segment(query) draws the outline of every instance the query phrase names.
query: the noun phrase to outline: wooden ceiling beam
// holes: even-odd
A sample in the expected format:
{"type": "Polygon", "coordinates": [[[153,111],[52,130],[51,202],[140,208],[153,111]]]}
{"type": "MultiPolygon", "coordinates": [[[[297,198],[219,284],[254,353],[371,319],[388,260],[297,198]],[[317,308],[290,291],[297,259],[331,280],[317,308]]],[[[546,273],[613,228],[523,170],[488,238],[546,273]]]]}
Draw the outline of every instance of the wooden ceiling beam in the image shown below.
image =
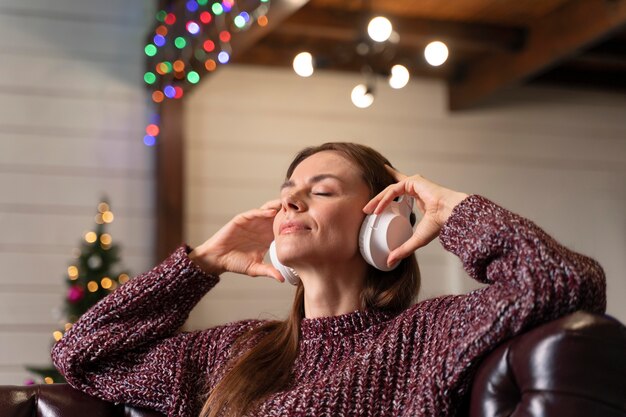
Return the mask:
{"type": "Polygon", "coordinates": [[[544,18],[537,21],[529,27],[527,45],[522,51],[515,53],[496,53],[467,66],[460,78],[449,85],[449,106],[451,110],[465,109],[478,103],[500,90],[525,80],[549,68],[606,37],[626,25],[626,0],[572,0],[544,18]]]}
{"type": "MultiPolygon", "coordinates": [[[[524,28],[518,28],[489,24],[448,21],[420,18],[410,18],[398,16],[384,15],[391,21],[395,31],[399,34],[399,44],[408,47],[422,47],[432,40],[440,40],[446,42],[449,46],[473,50],[512,51],[520,49],[524,44],[526,33],[524,28]]],[[[312,37],[337,41],[356,41],[359,37],[364,35],[368,21],[374,15],[350,11],[316,8],[307,6],[284,21],[273,33],[277,34],[312,37]]]]}

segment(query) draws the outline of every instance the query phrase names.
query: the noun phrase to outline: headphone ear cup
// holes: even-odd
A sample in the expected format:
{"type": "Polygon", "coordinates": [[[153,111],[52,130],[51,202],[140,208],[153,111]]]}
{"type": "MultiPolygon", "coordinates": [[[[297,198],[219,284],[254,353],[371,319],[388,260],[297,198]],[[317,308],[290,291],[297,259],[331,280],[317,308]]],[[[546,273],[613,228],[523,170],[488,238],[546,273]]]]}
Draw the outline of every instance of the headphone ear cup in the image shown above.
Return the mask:
{"type": "Polygon", "coordinates": [[[377,215],[369,214],[363,221],[359,235],[359,246],[363,257],[369,264],[382,271],[389,271],[394,269],[399,265],[399,261],[391,267],[387,266],[387,259],[390,253],[409,239],[413,233],[412,225],[409,218],[399,214],[397,207],[394,207],[394,202],[391,202],[389,206],[381,213],[377,215]]]}
{"type": "Polygon", "coordinates": [[[295,270],[282,264],[278,259],[275,241],[271,242],[269,250],[270,259],[273,265],[290,284],[294,285],[298,285],[300,278],[295,270]]]}

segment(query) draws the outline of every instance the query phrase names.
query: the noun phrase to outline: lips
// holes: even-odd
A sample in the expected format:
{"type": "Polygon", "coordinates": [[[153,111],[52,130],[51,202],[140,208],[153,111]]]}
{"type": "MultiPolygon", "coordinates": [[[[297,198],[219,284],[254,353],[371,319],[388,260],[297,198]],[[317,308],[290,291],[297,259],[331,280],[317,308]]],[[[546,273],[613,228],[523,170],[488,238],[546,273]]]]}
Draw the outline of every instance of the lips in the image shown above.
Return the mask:
{"type": "Polygon", "coordinates": [[[306,230],[311,230],[311,228],[306,225],[306,224],[302,222],[293,221],[289,221],[282,224],[281,225],[279,229],[279,234],[293,233],[294,232],[306,230]]]}

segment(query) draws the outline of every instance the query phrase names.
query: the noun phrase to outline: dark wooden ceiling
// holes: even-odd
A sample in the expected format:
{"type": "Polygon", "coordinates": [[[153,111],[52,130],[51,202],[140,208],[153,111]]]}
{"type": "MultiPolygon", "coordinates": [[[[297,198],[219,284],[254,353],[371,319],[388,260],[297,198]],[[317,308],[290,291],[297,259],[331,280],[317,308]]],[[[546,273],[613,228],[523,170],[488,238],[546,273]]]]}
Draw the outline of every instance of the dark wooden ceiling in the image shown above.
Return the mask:
{"type": "MultiPolygon", "coordinates": [[[[231,42],[233,53],[231,63],[284,67],[292,67],[293,58],[300,52],[307,51],[314,55],[317,68],[359,72],[366,63],[378,74],[386,75],[393,63],[405,64],[412,76],[442,79],[449,85],[449,109],[458,110],[470,108],[514,85],[522,83],[545,83],[569,85],[626,93],[626,0],[377,0],[271,0],[268,14],[269,24],[265,27],[254,26],[246,31],[234,33],[231,42]],[[356,53],[356,45],[363,42],[368,21],[376,15],[383,15],[391,21],[400,39],[395,43],[387,42],[384,50],[370,42],[370,52],[364,55],[356,53]],[[435,39],[446,43],[450,52],[448,60],[439,67],[429,66],[423,56],[424,47],[435,39]]],[[[184,9],[185,0],[159,0],[159,8],[184,9]]],[[[239,0],[240,5],[258,4],[258,0],[239,0]]],[[[176,25],[171,29],[184,32],[184,25],[176,25]]]]}

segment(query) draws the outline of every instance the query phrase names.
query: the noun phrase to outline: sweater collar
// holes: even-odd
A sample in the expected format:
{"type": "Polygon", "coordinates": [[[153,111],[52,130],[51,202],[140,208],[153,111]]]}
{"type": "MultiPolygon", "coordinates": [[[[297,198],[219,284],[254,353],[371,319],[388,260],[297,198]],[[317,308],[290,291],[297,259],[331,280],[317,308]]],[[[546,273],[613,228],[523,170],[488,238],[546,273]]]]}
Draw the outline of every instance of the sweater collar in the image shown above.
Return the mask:
{"type": "Polygon", "coordinates": [[[348,336],[362,332],[374,326],[384,322],[392,318],[394,314],[388,311],[372,309],[374,310],[358,310],[340,315],[314,318],[303,318],[301,321],[301,336],[302,340],[322,338],[327,339],[331,338],[348,336]]]}

